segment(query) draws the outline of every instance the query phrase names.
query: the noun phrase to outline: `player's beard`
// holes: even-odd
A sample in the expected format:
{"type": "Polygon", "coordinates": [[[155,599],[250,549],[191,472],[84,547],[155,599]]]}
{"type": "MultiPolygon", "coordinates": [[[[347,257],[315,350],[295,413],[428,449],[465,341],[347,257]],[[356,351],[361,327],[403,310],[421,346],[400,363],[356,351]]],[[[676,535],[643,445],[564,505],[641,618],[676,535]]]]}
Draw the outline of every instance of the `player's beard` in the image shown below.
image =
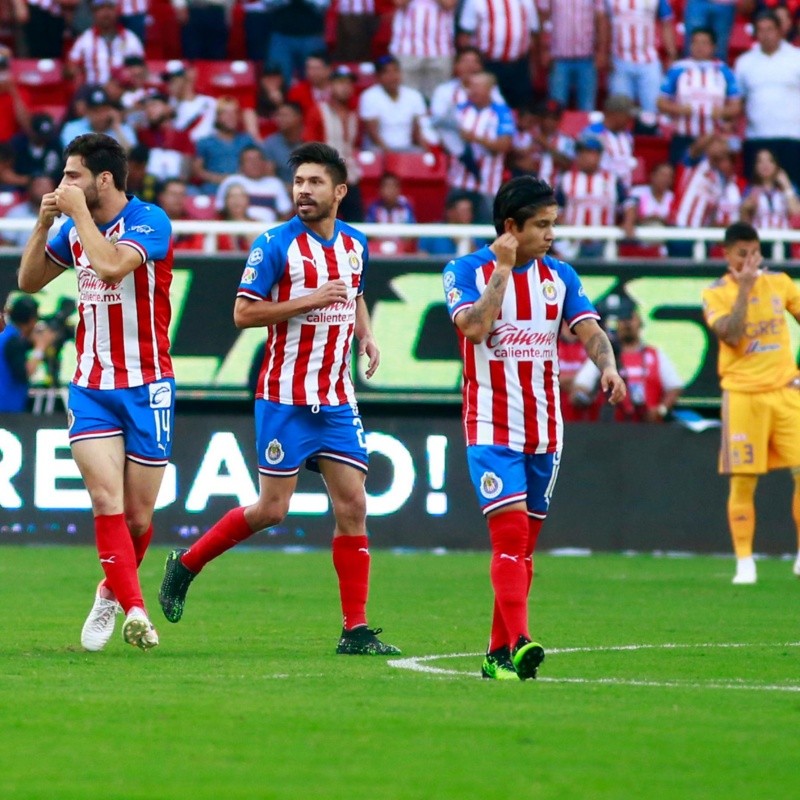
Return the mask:
{"type": "Polygon", "coordinates": [[[295,205],[297,214],[303,222],[318,222],[331,216],[331,212],[333,207],[333,203],[326,203],[318,201],[311,201],[315,204],[309,208],[299,209],[299,204],[296,200],[295,205]]]}
{"type": "Polygon", "coordinates": [[[100,205],[100,200],[97,188],[96,183],[92,183],[84,191],[87,207],[90,212],[96,210],[100,205]]]}

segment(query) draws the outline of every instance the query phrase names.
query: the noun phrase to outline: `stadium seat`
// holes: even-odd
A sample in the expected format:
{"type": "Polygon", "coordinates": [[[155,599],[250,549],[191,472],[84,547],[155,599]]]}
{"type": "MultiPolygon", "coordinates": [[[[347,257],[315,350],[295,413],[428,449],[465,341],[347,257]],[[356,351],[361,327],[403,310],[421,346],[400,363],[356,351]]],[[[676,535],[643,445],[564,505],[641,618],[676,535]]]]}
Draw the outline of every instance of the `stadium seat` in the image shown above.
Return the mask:
{"type": "Polygon", "coordinates": [[[618,254],[620,257],[649,259],[654,258],[661,258],[665,256],[665,249],[663,245],[658,243],[628,242],[624,241],[618,243],[618,254]]]}
{"type": "Polygon", "coordinates": [[[243,108],[255,108],[257,82],[254,64],[245,60],[227,61],[210,61],[198,60],[193,63],[196,73],[196,86],[198,93],[207,94],[215,97],[228,96],[235,97],[243,108]]]}
{"type": "Polygon", "coordinates": [[[636,159],[636,165],[633,170],[631,179],[632,185],[639,185],[648,183],[649,171],[647,165],[643,157],[639,156],[636,159]]]}
{"type": "Polygon", "coordinates": [[[65,103],[71,94],[71,82],[64,77],[63,64],[60,60],[48,59],[12,59],[11,65],[15,82],[19,88],[23,101],[30,107],[65,103]]]}
{"type": "Polygon", "coordinates": [[[659,135],[634,135],[634,152],[637,158],[642,160],[644,165],[645,173],[649,175],[655,165],[663,162],[668,161],[670,141],[668,137],[659,135]]]}
{"type": "Polygon", "coordinates": [[[382,153],[371,151],[362,151],[357,154],[357,159],[361,173],[361,177],[359,185],[361,191],[363,204],[365,208],[373,201],[375,200],[377,196],[380,179],[384,172],[384,158],[382,153]]]}
{"type": "Polygon", "coordinates": [[[732,28],[729,44],[728,63],[733,64],[738,57],[752,47],[754,40],[752,34],[753,28],[751,23],[741,18],[737,17],[732,28]]]}
{"type": "Polygon", "coordinates": [[[190,219],[199,220],[212,220],[217,219],[217,214],[214,205],[214,198],[207,195],[189,195],[186,199],[186,214],[190,219]]]}
{"type": "Polygon", "coordinates": [[[567,109],[563,113],[559,126],[559,130],[564,134],[571,137],[577,137],[580,133],[589,123],[589,112],[567,109]]]}
{"type": "Polygon", "coordinates": [[[443,218],[445,201],[448,189],[447,182],[447,157],[443,154],[429,153],[386,153],[385,158],[385,171],[396,174],[400,178],[403,192],[410,200],[416,212],[416,217],[419,222],[441,222],[443,218]]]}

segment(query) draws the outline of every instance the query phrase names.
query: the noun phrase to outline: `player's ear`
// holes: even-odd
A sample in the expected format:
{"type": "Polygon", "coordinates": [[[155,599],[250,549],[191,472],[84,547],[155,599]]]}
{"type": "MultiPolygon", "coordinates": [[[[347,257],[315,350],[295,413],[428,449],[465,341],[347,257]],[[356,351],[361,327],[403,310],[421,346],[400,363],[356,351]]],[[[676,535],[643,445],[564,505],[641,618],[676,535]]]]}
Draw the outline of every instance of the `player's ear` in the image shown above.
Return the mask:
{"type": "Polygon", "coordinates": [[[348,188],[346,184],[338,184],[335,188],[335,197],[336,201],[340,203],[344,198],[348,192],[348,188]]]}
{"type": "Polygon", "coordinates": [[[517,226],[513,218],[506,218],[504,222],[504,233],[517,233],[518,231],[517,226]]]}

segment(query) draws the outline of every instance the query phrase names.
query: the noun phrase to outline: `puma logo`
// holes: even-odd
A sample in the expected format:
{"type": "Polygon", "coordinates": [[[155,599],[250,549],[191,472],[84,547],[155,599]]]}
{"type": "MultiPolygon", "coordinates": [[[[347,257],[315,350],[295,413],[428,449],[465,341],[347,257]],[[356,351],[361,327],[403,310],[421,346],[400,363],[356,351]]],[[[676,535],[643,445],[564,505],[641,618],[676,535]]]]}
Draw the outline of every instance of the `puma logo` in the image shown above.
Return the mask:
{"type": "Polygon", "coordinates": [[[107,563],[114,564],[115,562],[115,555],[113,555],[108,558],[102,558],[102,557],[99,559],[100,563],[107,563]]]}
{"type": "Polygon", "coordinates": [[[505,559],[513,561],[514,563],[518,563],[519,556],[511,555],[505,553],[501,553],[500,556],[500,560],[505,559]]]}

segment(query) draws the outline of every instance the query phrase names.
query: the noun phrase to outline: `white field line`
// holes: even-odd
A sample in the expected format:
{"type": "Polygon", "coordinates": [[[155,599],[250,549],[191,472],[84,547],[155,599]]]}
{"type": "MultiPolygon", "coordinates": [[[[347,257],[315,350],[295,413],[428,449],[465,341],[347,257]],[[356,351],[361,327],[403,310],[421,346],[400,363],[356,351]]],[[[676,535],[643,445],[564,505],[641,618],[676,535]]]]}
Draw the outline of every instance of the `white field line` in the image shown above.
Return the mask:
{"type": "MultiPolygon", "coordinates": [[[[770,691],[800,693],[800,684],[762,684],[737,680],[721,681],[717,680],[701,681],[682,680],[664,681],[616,678],[587,678],[577,677],[569,678],[539,677],[537,682],[544,683],[612,685],[658,688],[674,688],[770,691]]],[[[674,643],[587,647],[557,648],[546,651],[548,655],[559,655],[589,652],[626,652],[642,650],[698,649],[719,648],[759,648],[800,647],[800,642],[754,644],[738,643],[705,643],[683,644],[674,643]]],[[[392,667],[438,676],[480,678],[478,671],[466,671],[434,666],[429,662],[459,658],[480,658],[484,653],[453,653],[394,659],[387,662],[392,667]]]]}

